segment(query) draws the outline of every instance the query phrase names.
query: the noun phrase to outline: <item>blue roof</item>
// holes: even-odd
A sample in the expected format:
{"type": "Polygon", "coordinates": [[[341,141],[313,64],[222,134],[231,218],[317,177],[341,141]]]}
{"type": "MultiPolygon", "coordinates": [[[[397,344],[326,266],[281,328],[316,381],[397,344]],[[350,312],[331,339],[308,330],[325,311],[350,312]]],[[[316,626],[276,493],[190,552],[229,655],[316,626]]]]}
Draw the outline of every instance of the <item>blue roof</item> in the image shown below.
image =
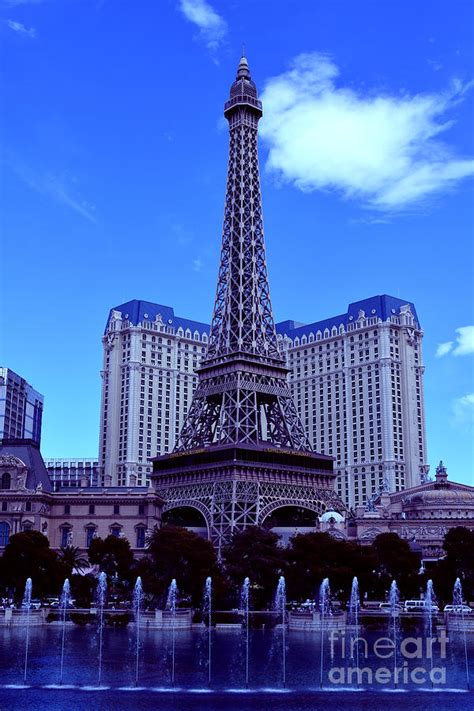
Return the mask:
{"type": "Polygon", "coordinates": [[[197,330],[201,333],[209,333],[210,325],[176,316],[172,307],[162,305],[140,300],[132,300],[116,307],[110,311],[105,330],[106,332],[111,319],[112,311],[118,311],[122,313],[122,318],[130,321],[133,325],[137,325],[145,320],[154,321],[157,315],[160,313],[164,324],[174,327],[176,330],[181,326],[183,330],[190,329],[192,333],[197,330]]]}
{"type": "Polygon", "coordinates": [[[359,301],[350,304],[346,313],[320,321],[309,324],[303,325],[290,321],[281,322],[276,325],[277,333],[291,337],[289,338],[307,336],[311,333],[316,334],[317,331],[324,332],[325,329],[331,330],[335,325],[337,329],[342,323],[347,330],[349,323],[357,320],[360,311],[364,311],[367,318],[374,317],[380,318],[382,321],[386,321],[391,315],[399,315],[401,307],[409,305],[412,313],[417,324],[419,327],[419,322],[414,303],[387,295],[378,295],[359,301]]]}
{"type": "MultiPolygon", "coordinates": [[[[306,325],[293,320],[287,320],[276,324],[277,333],[283,335],[287,334],[290,338],[299,337],[327,329],[331,330],[333,326],[339,327],[342,323],[346,329],[349,324],[357,319],[360,311],[364,311],[367,317],[376,317],[385,322],[391,315],[399,315],[401,307],[409,305],[415,321],[419,327],[419,322],[414,304],[411,302],[387,295],[377,295],[350,304],[346,313],[306,325]]],[[[112,311],[118,311],[122,313],[122,318],[130,321],[133,325],[137,325],[145,320],[154,321],[157,315],[161,314],[164,324],[169,325],[177,329],[182,326],[183,330],[190,329],[192,333],[197,330],[201,333],[209,333],[210,328],[208,324],[187,319],[176,316],[172,307],[139,300],[132,300],[116,307],[111,310],[106,326],[106,332],[110,321],[112,311]]]]}
{"type": "Polygon", "coordinates": [[[26,488],[35,490],[40,483],[44,492],[52,492],[52,487],[50,478],[39,449],[38,443],[30,439],[4,439],[0,441],[0,456],[5,455],[10,455],[18,458],[26,465],[27,469],[26,488]]]}

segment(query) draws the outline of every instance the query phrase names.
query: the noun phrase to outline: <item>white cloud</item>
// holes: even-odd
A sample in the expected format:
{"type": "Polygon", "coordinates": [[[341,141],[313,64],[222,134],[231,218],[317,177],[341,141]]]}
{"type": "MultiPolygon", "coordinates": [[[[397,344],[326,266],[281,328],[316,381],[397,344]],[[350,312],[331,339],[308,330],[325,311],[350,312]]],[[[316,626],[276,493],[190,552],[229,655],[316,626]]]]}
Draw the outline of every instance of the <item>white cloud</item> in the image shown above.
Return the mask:
{"type": "Polygon", "coordinates": [[[300,54],[294,59],[289,70],[268,80],[262,95],[264,106],[261,134],[269,149],[267,168],[284,181],[292,183],[302,191],[335,190],[345,197],[360,200],[367,206],[388,212],[412,205],[440,190],[449,188],[465,177],[474,175],[474,160],[456,156],[438,136],[450,128],[453,122],[446,118],[446,113],[455,106],[470,87],[454,81],[451,90],[444,93],[411,95],[359,90],[340,86],[338,66],[327,56],[316,53],[300,54]]]}
{"type": "Polygon", "coordinates": [[[23,24],[9,19],[5,21],[8,27],[15,32],[20,35],[27,37],[32,38],[32,39],[36,37],[36,31],[33,27],[29,28],[23,24]]]}
{"type": "Polygon", "coordinates": [[[467,326],[456,329],[457,337],[457,344],[453,351],[453,355],[466,355],[474,353],[474,326],[470,325],[472,326],[467,326]]]}
{"type": "Polygon", "coordinates": [[[224,40],[227,30],[227,24],[225,21],[206,0],[180,0],[180,10],[187,19],[198,27],[200,31],[200,37],[210,51],[214,52],[220,47],[224,40]]]}
{"type": "Polygon", "coordinates": [[[454,414],[453,423],[455,425],[459,425],[463,427],[474,427],[474,393],[470,393],[454,400],[452,404],[453,416],[454,414]]]}
{"type": "Polygon", "coordinates": [[[439,344],[437,348],[436,355],[437,357],[441,357],[449,353],[456,356],[474,354],[474,326],[472,325],[456,328],[455,331],[456,335],[456,342],[451,341],[439,344]]]}
{"type": "Polygon", "coordinates": [[[201,258],[199,257],[197,257],[197,258],[193,260],[192,267],[195,272],[199,272],[201,271],[203,266],[203,262],[201,258]]]}
{"type": "Polygon", "coordinates": [[[436,352],[436,357],[441,357],[445,355],[451,351],[453,344],[452,340],[451,341],[439,344],[438,345],[436,352]]]}

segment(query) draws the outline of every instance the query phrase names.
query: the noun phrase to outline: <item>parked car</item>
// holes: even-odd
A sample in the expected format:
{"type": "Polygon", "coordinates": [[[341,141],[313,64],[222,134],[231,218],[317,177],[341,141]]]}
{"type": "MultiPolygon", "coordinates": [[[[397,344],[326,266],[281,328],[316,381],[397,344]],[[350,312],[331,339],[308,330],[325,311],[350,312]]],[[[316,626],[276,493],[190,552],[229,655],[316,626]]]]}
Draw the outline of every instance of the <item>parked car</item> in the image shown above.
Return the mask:
{"type": "Polygon", "coordinates": [[[459,604],[453,605],[454,604],[449,604],[444,607],[444,613],[449,614],[454,614],[467,615],[474,614],[474,610],[467,605],[463,604],[459,604]]]}
{"type": "MultiPolygon", "coordinates": [[[[29,604],[30,609],[34,609],[37,610],[41,608],[41,601],[38,599],[32,599],[30,602],[30,606],[29,604]]],[[[22,609],[26,609],[28,608],[28,604],[24,602],[20,605],[22,609]]]]}
{"type": "Polygon", "coordinates": [[[47,602],[50,608],[58,608],[60,603],[58,598],[49,598],[47,602]]]}
{"type": "MultiPolygon", "coordinates": [[[[380,611],[386,612],[390,613],[392,610],[392,604],[389,602],[381,602],[379,606],[380,611]]],[[[403,610],[403,606],[399,604],[395,604],[395,611],[399,612],[403,610]]]]}
{"type": "Polygon", "coordinates": [[[423,600],[417,599],[419,600],[409,600],[405,601],[404,608],[405,611],[416,612],[424,612],[430,609],[432,613],[438,613],[439,609],[438,605],[432,602],[430,608],[428,601],[423,599],[423,600]]]}

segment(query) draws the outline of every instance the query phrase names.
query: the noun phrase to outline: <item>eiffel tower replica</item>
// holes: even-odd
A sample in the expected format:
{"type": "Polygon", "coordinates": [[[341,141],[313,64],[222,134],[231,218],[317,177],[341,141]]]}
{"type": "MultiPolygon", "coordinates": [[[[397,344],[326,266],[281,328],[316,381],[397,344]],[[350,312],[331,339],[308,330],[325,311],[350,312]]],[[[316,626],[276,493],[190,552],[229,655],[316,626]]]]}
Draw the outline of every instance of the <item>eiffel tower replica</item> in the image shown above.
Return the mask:
{"type": "Polygon", "coordinates": [[[267,517],[278,508],[289,506],[302,507],[319,514],[332,510],[342,511],[346,508],[333,489],[333,458],[313,452],[295,407],[287,380],[288,369],[279,351],[270,297],[264,242],[258,154],[258,122],[262,115],[262,106],[246,58],[242,57],[224,109],[231,130],[222,244],[216,297],[207,353],[197,371],[199,381],[174,453],[154,458],[152,476],[157,492],[165,500],[164,511],[180,507],[192,507],[200,511],[206,522],[209,537],[219,550],[229,541],[232,533],[251,525],[262,525],[267,517]]]}

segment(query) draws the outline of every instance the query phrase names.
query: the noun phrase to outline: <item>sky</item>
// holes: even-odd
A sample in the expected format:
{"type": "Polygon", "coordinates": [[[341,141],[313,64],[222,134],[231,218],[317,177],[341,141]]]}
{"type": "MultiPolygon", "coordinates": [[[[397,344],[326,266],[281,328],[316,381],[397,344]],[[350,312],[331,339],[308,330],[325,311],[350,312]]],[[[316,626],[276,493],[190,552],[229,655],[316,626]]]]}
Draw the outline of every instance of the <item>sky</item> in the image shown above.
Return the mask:
{"type": "Polygon", "coordinates": [[[349,303],[383,292],[415,303],[424,333],[425,389],[428,455],[432,470],[442,458],[453,480],[474,484],[474,212],[473,189],[474,5],[467,0],[142,0],[0,0],[2,120],[0,363],[18,372],[45,396],[42,448],[43,456],[97,456],[103,331],[110,308],[134,298],[170,305],[179,316],[209,323],[213,305],[221,235],[228,141],[223,109],[243,46],[265,110],[260,125],[260,156],[267,255],[275,319],[311,323],[346,311],[349,303]]]}

